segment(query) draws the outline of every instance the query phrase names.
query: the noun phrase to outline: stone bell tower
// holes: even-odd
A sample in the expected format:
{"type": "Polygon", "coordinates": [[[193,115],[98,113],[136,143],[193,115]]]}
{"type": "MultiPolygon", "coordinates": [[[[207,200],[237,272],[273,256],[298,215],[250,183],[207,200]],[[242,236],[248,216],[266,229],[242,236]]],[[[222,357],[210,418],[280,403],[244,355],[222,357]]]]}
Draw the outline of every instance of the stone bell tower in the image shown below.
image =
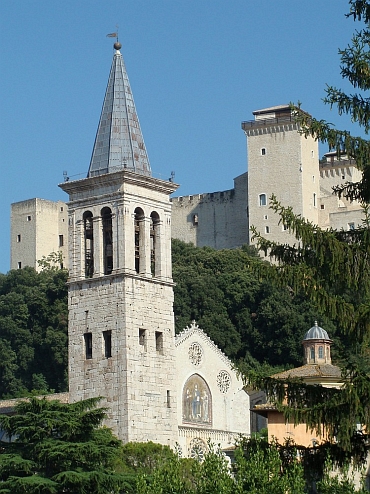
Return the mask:
{"type": "Polygon", "coordinates": [[[171,207],[169,196],[178,187],[173,182],[153,179],[124,63],[117,40],[101,115],[87,178],[80,180],[63,182],[60,186],[69,196],[69,248],[70,266],[69,289],[69,386],[71,401],[103,396],[102,405],[108,408],[107,424],[122,441],[152,441],[173,446],[177,439],[177,426],[172,273],[171,264],[171,207]]]}

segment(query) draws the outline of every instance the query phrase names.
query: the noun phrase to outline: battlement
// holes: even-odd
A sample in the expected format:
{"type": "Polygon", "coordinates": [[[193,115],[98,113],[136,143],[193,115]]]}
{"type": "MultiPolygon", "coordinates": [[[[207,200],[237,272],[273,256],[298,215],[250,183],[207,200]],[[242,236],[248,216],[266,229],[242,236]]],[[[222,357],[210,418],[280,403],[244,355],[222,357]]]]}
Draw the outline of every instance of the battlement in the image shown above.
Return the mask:
{"type": "Polygon", "coordinates": [[[171,198],[171,202],[175,205],[188,204],[215,202],[222,202],[229,201],[233,199],[235,195],[235,189],[230,189],[230,190],[214,192],[212,193],[205,193],[192,195],[182,196],[175,197],[171,198]]]}

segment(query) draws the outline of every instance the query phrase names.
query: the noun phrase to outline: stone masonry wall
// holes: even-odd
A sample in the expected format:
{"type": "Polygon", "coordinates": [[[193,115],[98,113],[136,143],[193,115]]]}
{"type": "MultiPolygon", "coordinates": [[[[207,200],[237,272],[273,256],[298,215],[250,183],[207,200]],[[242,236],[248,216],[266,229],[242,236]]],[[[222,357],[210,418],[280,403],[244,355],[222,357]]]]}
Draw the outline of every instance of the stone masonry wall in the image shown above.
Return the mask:
{"type": "Polygon", "coordinates": [[[68,267],[68,237],[67,208],[66,204],[60,201],[57,202],[36,198],[23,201],[11,204],[11,269],[17,269],[21,267],[29,266],[33,267],[37,270],[41,270],[37,261],[54,253],[61,252],[63,257],[63,263],[64,267],[68,267]]]}
{"type": "Polygon", "coordinates": [[[218,192],[176,197],[172,198],[172,226],[171,237],[200,247],[209,246],[218,249],[239,247],[248,243],[248,231],[247,198],[248,194],[247,185],[247,172],[234,179],[234,189],[218,192]]]}

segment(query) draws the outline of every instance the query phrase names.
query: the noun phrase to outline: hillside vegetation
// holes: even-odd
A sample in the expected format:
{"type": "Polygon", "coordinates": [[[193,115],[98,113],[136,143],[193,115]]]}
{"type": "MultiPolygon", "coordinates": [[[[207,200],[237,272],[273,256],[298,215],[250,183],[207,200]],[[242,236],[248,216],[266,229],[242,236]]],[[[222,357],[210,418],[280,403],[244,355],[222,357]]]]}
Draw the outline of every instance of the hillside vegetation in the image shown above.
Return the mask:
{"type": "MultiPolygon", "coordinates": [[[[253,368],[263,363],[275,367],[300,365],[302,361],[302,349],[301,342],[305,332],[311,327],[316,319],[325,327],[331,337],[335,337],[335,326],[328,320],[320,317],[304,298],[292,295],[288,290],[275,288],[252,274],[251,266],[262,262],[253,250],[248,248],[217,251],[208,247],[200,248],[173,240],[173,277],[176,284],[174,305],[176,332],[180,332],[194,320],[231,359],[246,368],[253,368]]],[[[33,390],[40,392],[62,392],[68,389],[67,371],[68,361],[67,336],[67,271],[47,267],[40,273],[29,267],[0,276],[0,398],[6,398],[22,396],[33,390]]]]}

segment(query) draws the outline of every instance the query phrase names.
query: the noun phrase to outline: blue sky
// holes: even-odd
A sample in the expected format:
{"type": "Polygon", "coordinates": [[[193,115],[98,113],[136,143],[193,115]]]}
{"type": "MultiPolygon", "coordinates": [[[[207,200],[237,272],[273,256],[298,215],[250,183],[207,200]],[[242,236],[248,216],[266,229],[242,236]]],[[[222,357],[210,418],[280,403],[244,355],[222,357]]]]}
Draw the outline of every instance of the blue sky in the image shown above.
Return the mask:
{"type": "Polygon", "coordinates": [[[110,0],[1,0],[0,5],[0,49],[1,74],[0,143],[2,175],[0,186],[0,203],[3,214],[0,248],[0,272],[8,272],[10,265],[10,203],[36,197],[53,200],[67,200],[67,196],[56,186],[63,181],[64,169],[72,179],[85,176],[88,168],[113,54],[112,39],[105,37],[119,26],[119,37],[154,177],[167,179],[175,171],[175,181],[181,185],[177,196],[233,188],[233,178],[247,170],[245,137],[241,129],[241,121],[252,119],[254,110],[285,103],[301,101],[304,109],[316,117],[349,128],[350,122],[322,103],[326,83],[348,89],[348,85],[340,78],[338,49],[348,45],[356,24],[343,16],[348,10],[348,0],[110,0]]]}

